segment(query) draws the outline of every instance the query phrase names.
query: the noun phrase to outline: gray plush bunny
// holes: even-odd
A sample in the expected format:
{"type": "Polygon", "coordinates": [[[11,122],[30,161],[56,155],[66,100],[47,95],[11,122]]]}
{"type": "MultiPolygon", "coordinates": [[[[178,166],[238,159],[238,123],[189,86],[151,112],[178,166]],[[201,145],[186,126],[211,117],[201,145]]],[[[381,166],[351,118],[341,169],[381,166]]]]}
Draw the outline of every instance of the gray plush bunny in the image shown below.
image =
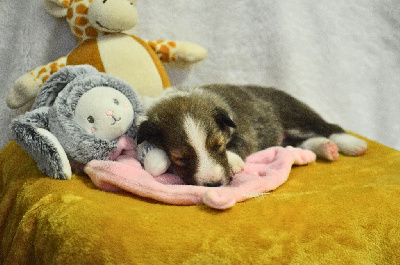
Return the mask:
{"type": "Polygon", "coordinates": [[[120,79],[97,71],[94,67],[88,65],[66,66],[51,76],[43,86],[37,96],[32,110],[14,120],[11,125],[16,141],[22,146],[37,163],[39,169],[48,176],[59,179],[70,179],[72,175],[70,161],[85,164],[94,159],[101,160],[107,160],[111,152],[117,148],[118,139],[122,136],[136,137],[138,121],[144,113],[143,105],[139,96],[126,82],[120,79]]]}

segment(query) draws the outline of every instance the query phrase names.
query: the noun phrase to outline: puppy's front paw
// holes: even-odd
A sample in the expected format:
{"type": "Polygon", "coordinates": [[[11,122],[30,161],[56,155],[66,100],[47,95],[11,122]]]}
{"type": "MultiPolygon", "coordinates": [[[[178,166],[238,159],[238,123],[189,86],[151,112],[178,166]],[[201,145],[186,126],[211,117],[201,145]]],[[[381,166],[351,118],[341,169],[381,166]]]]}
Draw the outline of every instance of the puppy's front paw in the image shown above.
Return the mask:
{"type": "Polygon", "coordinates": [[[147,154],[144,159],[144,169],[152,175],[154,176],[158,176],[166,172],[168,169],[171,163],[167,155],[163,150],[156,148],[151,150],[147,153],[147,154]]]}
{"type": "Polygon", "coordinates": [[[230,166],[233,173],[235,174],[239,173],[244,170],[245,163],[241,157],[235,153],[230,151],[227,151],[227,154],[228,162],[230,166]]]}

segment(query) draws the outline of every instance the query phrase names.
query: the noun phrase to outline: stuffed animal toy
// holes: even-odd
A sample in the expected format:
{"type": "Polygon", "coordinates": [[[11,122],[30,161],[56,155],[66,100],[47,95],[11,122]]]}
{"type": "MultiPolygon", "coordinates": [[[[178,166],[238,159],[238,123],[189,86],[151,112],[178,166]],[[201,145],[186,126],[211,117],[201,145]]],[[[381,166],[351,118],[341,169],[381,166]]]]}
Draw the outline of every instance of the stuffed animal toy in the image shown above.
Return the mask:
{"type": "Polygon", "coordinates": [[[81,66],[67,66],[51,76],[42,87],[34,103],[32,111],[28,112],[12,121],[11,127],[16,140],[29,154],[37,163],[39,169],[48,176],[59,179],[70,179],[72,174],[70,164],[85,164],[94,159],[104,160],[113,159],[119,153],[118,149],[124,148],[124,142],[119,148],[118,143],[120,138],[127,137],[135,138],[137,131],[137,124],[144,111],[140,97],[125,81],[103,73],[99,73],[94,67],[87,65],[81,66]]]}
{"type": "Polygon", "coordinates": [[[30,108],[40,88],[49,76],[65,66],[87,64],[94,66],[98,70],[123,79],[133,87],[141,97],[147,96],[152,97],[158,96],[163,89],[170,86],[170,82],[166,72],[161,62],[180,61],[194,63],[203,60],[207,55],[207,51],[200,46],[189,42],[160,41],[145,41],[135,36],[121,32],[134,28],[138,20],[136,10],[134,6],[135,0],[45,0],[45,8],[52,15],[56,17],[65,17],[72,32],[81,43],[66,56],[36,68],[17,79],[7,97],[7,105],[11,108],[25,110],[30,108]]]}

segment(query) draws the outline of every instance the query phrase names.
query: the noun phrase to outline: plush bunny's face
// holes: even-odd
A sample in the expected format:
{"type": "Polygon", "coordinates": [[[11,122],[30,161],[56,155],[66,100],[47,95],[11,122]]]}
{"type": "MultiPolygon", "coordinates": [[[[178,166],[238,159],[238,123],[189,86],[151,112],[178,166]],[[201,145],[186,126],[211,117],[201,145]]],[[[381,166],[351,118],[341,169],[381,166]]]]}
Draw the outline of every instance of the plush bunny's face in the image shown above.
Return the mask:
{"type": "Polygon", "coordinates": [[[124,94],[115,89],[110,87],[100,86],[101,87],[96,87],[84,93],[80,98],[75,109],[75,120],[88,134],[100,139],[113,140],[123,135],[131,126],[134,119],[134,113],[132,104],[124,94]]]}

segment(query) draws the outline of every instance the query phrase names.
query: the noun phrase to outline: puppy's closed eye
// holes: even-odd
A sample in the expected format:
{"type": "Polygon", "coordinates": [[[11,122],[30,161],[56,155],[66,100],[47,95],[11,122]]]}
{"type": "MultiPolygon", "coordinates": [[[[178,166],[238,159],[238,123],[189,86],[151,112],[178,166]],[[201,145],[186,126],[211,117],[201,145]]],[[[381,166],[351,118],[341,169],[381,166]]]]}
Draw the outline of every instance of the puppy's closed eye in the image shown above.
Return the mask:
{"type": "Polygon", "coordinates": [[[209,137],[208,143],[209,149],[215,152],[220,154],[224,152],[225,152],[226,148],[226,139],[221,135],[216,136],[218,137],[209,137]]]}
{"type": "Polygon", "coordinates": [[[212,150],[218,153],[223,153],[225,150],[225,144],[223,143],[217,143],[219,144],[215,144],[212,148],[212,150]]]}
{"type": "Polygon", "coordinates": [[[177,166],[182,167],[184,167],[188,165],[189,160],[182,155],[183,154],[175,153],[171,153],[170,156],[171,162],[177,166]]]}

